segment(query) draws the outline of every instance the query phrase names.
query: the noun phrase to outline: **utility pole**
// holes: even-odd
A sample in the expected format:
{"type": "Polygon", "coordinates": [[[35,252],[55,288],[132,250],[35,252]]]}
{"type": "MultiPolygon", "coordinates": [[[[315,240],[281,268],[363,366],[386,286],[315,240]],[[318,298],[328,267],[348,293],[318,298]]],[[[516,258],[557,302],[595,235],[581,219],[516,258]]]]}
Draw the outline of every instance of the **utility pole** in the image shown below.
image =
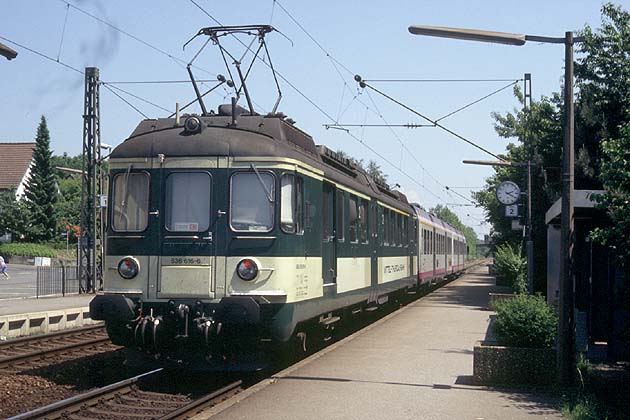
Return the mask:
{"type": "Polygon", "coordinates": [[[531,166],[532,154],[531,145],[527,145],[529,130],[528,124],[530,120],[530,115],[532,98],[531,87],[531,73],[525,73],[524,78],[524,139],[525,147],[528,148],[527,173],[527,196],[526,243],[527,269],[527,278],[528,292],[531,296],[534,292],[534,262],[532,212],[532,177],[531,166]]]}
{"type": "Polygon", "coordinates": [[[574,40],[572,32],[566,32],[564,40],[565,48],[564,108],[565,117],[562,168],[562,195],[561,224],[562,268],[560,276],[559,294],[558,353],[558,370],[560,383],[564,385],[573,384],[575,366],[574,323],[574,276],[573,269],[574,215],[573,200],[574,182],[574,114],[573,91],[573,46],[574,40]]]}
{"type": "Polygon", "coordinates": [[[85,285],[84,291],[88,293],[94,292],[100,287],[102,280],[103,225],[100,203],[100,195],[103,190],[101,164],[100,109],[99,86],[99,69],[94,67],[87,67],[85,73],[85,95],[83,120],[82,179],[81,214],[80,226],[81,232],[78,260],[80,282],[85,285]]]}

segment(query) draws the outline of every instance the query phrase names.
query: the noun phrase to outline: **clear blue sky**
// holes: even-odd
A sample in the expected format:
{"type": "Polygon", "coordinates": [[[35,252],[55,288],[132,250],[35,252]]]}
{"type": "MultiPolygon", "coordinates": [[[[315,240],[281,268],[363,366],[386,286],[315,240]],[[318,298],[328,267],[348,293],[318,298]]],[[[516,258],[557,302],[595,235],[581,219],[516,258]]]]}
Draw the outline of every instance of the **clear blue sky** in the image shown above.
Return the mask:
{"type": "MultiPolygon", "coordinates": [[[[534,98],[559,90],[563,73],[564,46],[531,43],[518,47],[414,36],[408,33],[408,26],[416,24],[459,27],[561,37],[565,31],[600,26],[600,0],[544,1],[488,0],[484,1],[432,0],[342,2],[326,0],[308,2],[261,0],[222,1],[194,0],[223,25],[272,24],[290,40],[274,32],[267,39],[275,68],[308,98],[341,123],[393,124],[422,123],[421,119],[373,93],[359,92],[352,77],[355,72],[367,79],[521,79],[526,72],[531,73],[534,98]],[[336,64],[300,29],[283,8],[337,61],[350,71],[336,64]]],[[[0,35],[83,71],[86,66],[99,67],[102,81],[186,80],[186,70],[175,60],[77,10],[84,10],[149,44],[187,62],[200,47],[200,39],[182,51],[182,45],[202,27],[216,24],[189,0],[170,1],[162,0],[111,1],[69,0],[70,9],[63,0],[3,0],[0,18],[0,35]]],[[[444,184],[467,197],[492,173],[492,169],[461,164],[462,159],[492,159],[488,156],[437,128],[352,128],[352,134],[375,150],[382,158],[341,130],[326,130],[322,125],[333,122],[289,85],[281,81],[283,97],[279,110],[290,116],[319,143],[366,161],[375,160],[409,197],[428,208],[440,203],[466,203],[463,199],[443,189],[444,184]]],[[[14,61],[0,60],[0,141],[33,141],[41,114],[47,117],[54,153],[80,154],[82,142],[83,76],[59,64],[47,60],[9,42],[0,40],[20,53],[14,61]]],[[[486,83],[425,83],[405,84],[379,83],[374,85],[435,120],[510,83],[490,82],[486,83]]],[[[495,134],[491,112],[504,113],[520,106],[509,88],[440,122],[495,153],[504,153],[506,142],[495,134]]],[[[102,142],[114,145],[121,143],[143,117],[106,89],[101,89],[102,142]]],[[[192,99],[194,94],[190,84],[173,85],[117,85],[168,110],[192,99]]],[[[275,101],[275,90],[269,72],[259,62],[249,86],[258,111],[268,113],[275,101]]],[[[225,71],[216,48],[210,45],[195,63],[207,71],[195,70],[199,78],[211,78],[225,71]]],[[[481,235],[489,231],[480,208],[448,206],[481,235]]],[[[164,117],[167,112],[122,93],[125,98],[150,117],[164,117]]],[[[229,101],[229,95],[223,91],[205,101],[210,108],[229,101]]],[[[229,41],[227,46],[241,54],[244,48],[229,41]]]]}

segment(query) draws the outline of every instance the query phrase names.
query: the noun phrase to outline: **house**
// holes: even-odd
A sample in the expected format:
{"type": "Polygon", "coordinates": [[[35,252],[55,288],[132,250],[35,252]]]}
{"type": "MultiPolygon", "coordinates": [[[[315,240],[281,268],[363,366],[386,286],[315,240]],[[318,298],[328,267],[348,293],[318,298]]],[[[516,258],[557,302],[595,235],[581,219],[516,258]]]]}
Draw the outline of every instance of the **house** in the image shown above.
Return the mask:
{"type": "Polygon", "coordinates": [[[0,143],[0,193],[15,188],[16,190],[16,196],[18,199],[23,196],[27,180],[29,176],[33,158],[33,153],[36,143],[34,142],[26,143],[0,143]]]}

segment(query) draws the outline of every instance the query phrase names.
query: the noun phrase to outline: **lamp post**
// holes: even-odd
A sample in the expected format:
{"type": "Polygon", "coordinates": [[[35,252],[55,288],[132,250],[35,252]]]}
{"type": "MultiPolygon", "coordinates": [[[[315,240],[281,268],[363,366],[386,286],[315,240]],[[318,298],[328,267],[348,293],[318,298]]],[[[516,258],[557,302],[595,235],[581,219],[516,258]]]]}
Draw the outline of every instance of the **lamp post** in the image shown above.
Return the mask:
{"type": "Polygon", "coordinates": [[[568,385],[573,382],[575,362],[573,304],[573,274],[572,265],[573,243],[573,201],[574,179],[574,115],[573,92],[573,44],[585,40],[580,37],[574,37],[572,32],[568,32],[561,38],[467,29],[427,26],[409,26],[409,32],[415,35],[431,36],[521,46],[528,41],[557,44],[565,44],[564,106],[565,113],[564,136],[562,166],[562,201],[561,224],[562,265],[560,270],[558,339],[557,354],[559,382],[564,385],[568,385]]]}

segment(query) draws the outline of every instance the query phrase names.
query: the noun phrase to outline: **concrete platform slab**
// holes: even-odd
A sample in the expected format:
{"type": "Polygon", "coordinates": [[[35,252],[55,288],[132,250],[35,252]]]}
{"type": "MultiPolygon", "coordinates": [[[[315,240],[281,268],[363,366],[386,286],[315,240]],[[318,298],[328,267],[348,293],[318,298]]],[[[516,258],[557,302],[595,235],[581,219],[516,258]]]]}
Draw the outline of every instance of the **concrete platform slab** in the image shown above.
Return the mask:
{"type": "Polygon", "coordinates": [[[89,311],[89,303],[95,295],[88,294],[62,297],[0,300],[0,339],[5,339],[50,332],[92,324],[98,322],[91,319],[89,311]]]}
{"type": "Polygon", "coordinates": [[[503,419],[560,418],[555,398],[545,394],[499,390],[471,385],[473,368],[473,347],[476,341],[484,338],[490,313],[487,309],[488,293],[495,290],[494,278],[487,274],[487,267],[479,267],[469,274],[419,300],[362,331],[330,347],[323,352],[290,368],[235,398],[196,416],[194,420],[211,419],[338,419],[503,419]]]}

